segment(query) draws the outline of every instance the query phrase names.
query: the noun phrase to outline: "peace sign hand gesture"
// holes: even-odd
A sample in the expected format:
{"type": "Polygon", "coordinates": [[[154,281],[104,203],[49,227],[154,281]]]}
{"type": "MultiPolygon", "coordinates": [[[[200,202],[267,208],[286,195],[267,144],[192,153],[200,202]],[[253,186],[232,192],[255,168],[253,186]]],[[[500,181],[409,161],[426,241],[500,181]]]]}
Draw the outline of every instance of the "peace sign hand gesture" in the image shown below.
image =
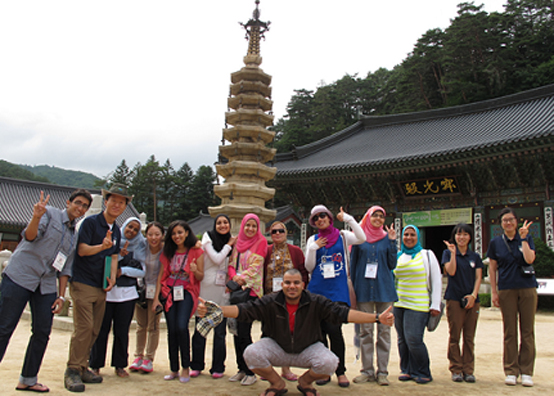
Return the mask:
{"type": "Polygon", "coordinates": [[[392,240],[396,240],[397,236],[397,233],[395,229],[394,230],[394,225],[392,222],[390,227],[387,227],[385,224],[385,230],[388,234],[389,239],[392,240]]]}
{"type": "Polygon", "coordinates": [[[47,212],[46,206],[50,198],[50,195],[48,195],[45,200],[44,197],[44,192],[42,191],[41,190],[39,202],[36,203],[33,207],[33,217],[40,218],[47,212]]]}
{"type": "Polygon", "coordinates": [[[525,220],[522,227],[520,228],[519,229],[519,234],[521,238],[522,239],[526,239],[528,235],[529,231],[529,227],[534,223],[532,221],[530,222],[526,220],[525,220]]]}
{"type": "Polygon", "coordinates": [[[455,255],[456,255],[456,245],[451,243],[448,241],[444,240],[443,242],[444,242],[447,248],[450,252],[452,256],[455,255]]]}

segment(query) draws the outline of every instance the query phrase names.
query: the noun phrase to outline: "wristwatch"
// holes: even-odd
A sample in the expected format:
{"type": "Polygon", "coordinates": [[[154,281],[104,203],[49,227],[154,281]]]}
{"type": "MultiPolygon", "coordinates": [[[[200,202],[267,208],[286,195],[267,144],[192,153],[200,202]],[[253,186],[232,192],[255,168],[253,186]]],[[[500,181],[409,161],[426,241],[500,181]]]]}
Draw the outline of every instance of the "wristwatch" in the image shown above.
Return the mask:
{"type": "Polygon", "coordinates": [[[377,313],[375,319],[375,323],[379,324],[381,323],[379,319],[379,315],[381,314],[377,313]]]}

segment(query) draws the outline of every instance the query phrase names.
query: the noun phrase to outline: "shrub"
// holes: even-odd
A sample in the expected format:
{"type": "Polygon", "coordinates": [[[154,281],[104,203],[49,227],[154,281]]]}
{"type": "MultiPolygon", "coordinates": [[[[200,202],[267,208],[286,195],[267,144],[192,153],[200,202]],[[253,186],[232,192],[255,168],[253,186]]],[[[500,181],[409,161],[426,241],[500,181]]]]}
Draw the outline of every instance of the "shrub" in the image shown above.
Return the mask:
{"type": "Polygon", "coordinates": [[[536,258],[533,264],[536,274],[536,278],[550,278],[554,276],[554,253],[541,239],[535,238],[533,240],[535,245],[536,253],[536,258]]]}
{"type": "Polygon", "coordinates": [[[491,307],[491,294],[489,293],[480,293],[479,296],[480,303],[481,307],[491,307]]]}

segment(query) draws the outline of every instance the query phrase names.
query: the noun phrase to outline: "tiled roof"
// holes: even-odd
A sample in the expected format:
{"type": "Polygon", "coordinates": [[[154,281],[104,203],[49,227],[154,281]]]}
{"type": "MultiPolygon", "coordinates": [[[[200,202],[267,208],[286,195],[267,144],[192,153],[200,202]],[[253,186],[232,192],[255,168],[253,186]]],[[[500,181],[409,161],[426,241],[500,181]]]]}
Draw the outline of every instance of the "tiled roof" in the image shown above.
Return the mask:
{"type": "Polygon", "coordinates": [[[324,139],[295,149],[290,153],[276,155],[277,178],[305,174],[361,168],[395,168],[409,165],[421,160],[439,162],[480,155],[486,155],[498,150],[521,150],[524,142],[534,142],[532,147],[551,146],[554,138],[554,84],[521,93],[472,104],[428,111],[387,116],[367,116],[348,128],[324,139]]]}
{"type": "MultiPolygon", "coordinates": [[[[33,205],[37,202],[40,196],[40,191],[44,191],[45,196],[50,195],[50,199],[48,205],[62,209],[66,208],[66,202],[70,195],[76,188],[72,187],[62,186],[39,182],[20,180],[4,177],[0,177],[0,224],[5,224],[15,226],[25,227],[31,218],[33,205]]],[[[138,217],[139,213],[131,203],[122,215],[118,217],[116,223],[121,226],[126,219],[130,217],[138,217]]],[[[101,194],[101,190],[96,190],[88,189],[93,194],[101,194]]]]}

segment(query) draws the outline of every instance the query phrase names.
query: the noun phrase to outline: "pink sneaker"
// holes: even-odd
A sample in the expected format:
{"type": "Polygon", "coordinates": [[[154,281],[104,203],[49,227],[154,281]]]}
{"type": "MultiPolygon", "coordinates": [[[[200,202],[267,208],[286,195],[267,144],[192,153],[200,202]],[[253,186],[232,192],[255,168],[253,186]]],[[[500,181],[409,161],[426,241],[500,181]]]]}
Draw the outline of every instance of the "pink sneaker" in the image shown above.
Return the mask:
{"type": "Polygon", "coordinates": [[[219,379],[223,377],[224,375],[224,373],[221,373],[215,372],[212,374],[212,378],[215,379],[219,379]]]}
{"type": "Polygon", "coordinates": [[[134,372],[139,371],[143,362],[143,361],[142,357],[136,357],[133,362],[129,367],[130,370],[134,372]]]}
{"type": "Polygon", "coordinates": [[[153,370],[153,364],[152,360],[151,360],[146,359],[142,361],[142,365],[140,367],[140,371],[142,371],[144,373],[151,373],[153,370]]]}
{"type": "Polygon", "coordinates": [[[201,371],[197,370],[190,370],[189,375],[190,377],[194,378],[198,377],[201,373],[201,371]]]}

